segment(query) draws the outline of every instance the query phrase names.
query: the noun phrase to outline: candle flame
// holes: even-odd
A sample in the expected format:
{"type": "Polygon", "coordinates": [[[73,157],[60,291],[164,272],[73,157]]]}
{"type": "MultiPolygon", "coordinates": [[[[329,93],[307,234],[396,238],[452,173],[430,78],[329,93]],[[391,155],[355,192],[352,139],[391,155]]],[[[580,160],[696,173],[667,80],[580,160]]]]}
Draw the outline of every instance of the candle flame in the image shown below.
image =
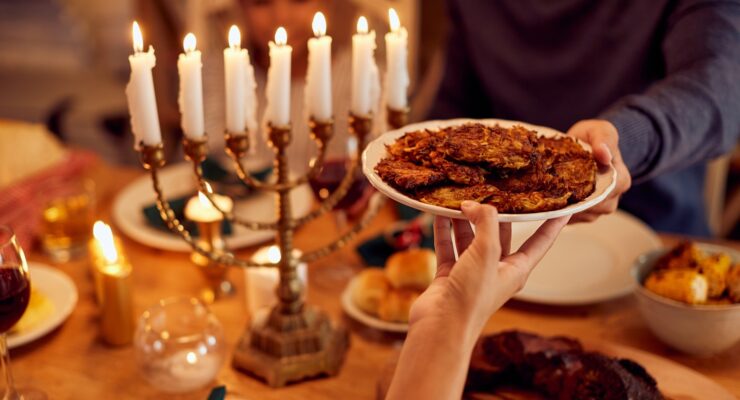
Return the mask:
{"type": "Polygon", "coordinates": [[[109,225],[101,221],[96,221],[93,228],[93,235],[99,244],[107,263],[112,264],[118,260],[118,256],[113,237],[112,231],[109,225]]]}
{"type": "Polygon", "coordinates": [[[400,25],[400,20],[397,13],[394,8],[389,8],[388,12],[389,18],[390,28],[392,32],[396,32],[400,29],[401,23],[400,25]]]}
{"type": "Polygon", "coordinates": [[[202,192],[200,190],[198,193],[198,197],[200,202],[202,205],[210,207],[211,205],[211,203],[207,196],[202,192]]]}
{"type": "Polygon", "coordinates": [[[287,32],[284,27],[280,26],[276,31],[275,36],[275,43],[280,46],[287,44],[287,32]]]}
{"type": "Polygon", "coordinates": [[[241,35],[239,30],[237,26],[236,25],[232,25],[229,31],[228,38],[229,46],[233,49],[238,49],[240,48],[241,40],[241,35]]]}
{"type": "Polygon", "coordinates": [[[279,263],[281,259],[281,255],[280,250],[278,247],[273,245],[273,246],[268,247],[267,258],[269,262],[274,264],[279,263]]]}
{"type": "Polygon", "coordinates": [[[185,52],[188,53],[195,51],[196,47],[196,38],[194,34],[192,33],[188,33],[185,37],[183,43],[183,47],[185,52]]]}
{"type": "Polygon", "coordinates": [[[322,12],[317,12],[313,19],[312,26],[315,37],[320,37],[326,35],[327,25],[325,17],[322,12]]]}
{"type": "Polygon", "coordinates": [[[196,363],[197,361],[197,355],[193,352],[188,352],[186,355],[186,362],[192,365],[196,363]]]}
{"type": "Polygon", "coordinates": [[[138,24],[135,20],[133,23],[133,48],[135,53],[137,53],[142,52],[144,47],[143,42],[143,38],[142,33],[138,24]]]}
{"type": "Polygon", "coordinates": [[[360,16],[357,23],[357,32],[363,34],[367,34],[369,30],[368,26],[368,22],[366,18],[364,16],[360,16]]]}

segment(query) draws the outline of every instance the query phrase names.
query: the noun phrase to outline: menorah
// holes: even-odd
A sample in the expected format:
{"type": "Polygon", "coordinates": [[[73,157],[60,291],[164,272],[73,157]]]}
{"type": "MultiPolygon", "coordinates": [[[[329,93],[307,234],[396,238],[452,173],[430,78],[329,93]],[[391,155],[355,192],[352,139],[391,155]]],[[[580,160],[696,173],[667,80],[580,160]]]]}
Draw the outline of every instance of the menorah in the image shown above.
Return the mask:
{"type": "MultiPolygon", "coordinates": [[[[317,155],[311,160],[308,171],[299,178],[290,178],[286,150],[291,141],[291,126],[267,126],[267,141],[274,153],[274,182],[262,181],[255,178],[245,169],[242,159],[247,155],[250,146],[248,134],[225,133],[225,149],[241,181],[254,190],[276,193],[276,220],[272,222],[259,222],[246,220],[235,215],[229,210],[220,209],[207,185],[201,166],[207,154],[206,138],[199,140],[183,139],[184,157],[193,164],[193,171],[199,188],[227,221],[254,230],[274,230],[281,257],[278,263],[262,263],[238,258],[222,246],[213,246],[195,239],[177,218],[166,199],[159,180],[159,170],[166,164],[162,144],[150,146],[141,143],[139,151],[144,168],[150,172],[159,212],[169,229],[189,244],[194,252],[211,261],[210,268],[241,267],[274,267],[279,269],[278,303],[263,320],[255,320],[243,335],[236,348],[233,361],[235,366],[264,379],[270,386],[283,386],[290,382],[320,375],[334,375],[338,372],[349,344],[347,328],[333,324],[327,315],[315,307],[304,304],[302,284],[297,273],[297,265],[314,261],[339,249],[352,240],[375,216],[385,200],[378,192],[372,196],[365,211],[356,223],[329,243],[298,256],[294,252],[293,239],[295,232],[307,223],[334,209],[347,194],[357,175],[362,153],[372,128],[372,116],[349,115],[350,139],[358,143],[350,157],[345,175],[336,189],[320,202],[319,206],[304,216],[296,218],[292,214],[290,192],[321,173],[329,141],[333,135],[334,125],[332,120],[324,121],[309,119],[310,134],[317,147],[317,155]]],[[[387,109],[387,122],[390,127],[399,128],[406,124],[407,110],[387,109]]]]}

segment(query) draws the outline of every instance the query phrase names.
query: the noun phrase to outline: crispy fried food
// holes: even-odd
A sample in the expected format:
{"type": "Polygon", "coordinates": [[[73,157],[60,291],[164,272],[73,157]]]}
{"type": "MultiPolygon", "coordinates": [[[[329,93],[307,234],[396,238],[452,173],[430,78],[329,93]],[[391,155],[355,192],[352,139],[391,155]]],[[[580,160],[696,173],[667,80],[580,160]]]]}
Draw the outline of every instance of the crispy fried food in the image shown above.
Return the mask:
{"type": "Polygon", "coordinates": [[[376,165],[375,170],[382,179],[397,188],[404,190],[416,190],[414,189],[425,187],[439,183],[445,180],[445,174],[425,167],[420,166],[408,161],[397,159],[387,158],[382,160],[376,165]]]}
{"type": "Polygon", "coordinates": [[[462,202],[468,200],[482,202],[492,195],[500,192],[495,186],[488,184],[480,184],[472,186],[444,186],[420,192],[418,199],[422,202],[429,204],[448,208],[459,209],[462,202]]]}
{"type": "Polygon", "coordinates": [[[528,167],[531,163],[537,141],[536,133],[520,126],[516,126],[508,130],[499,126],[491,127],[480,124],[467,124],[445,129],[446,134],[443,146],[445,154],[450,158],[461,162],[485,164],[493,168],[520,169],[528,167]]]}
{"type": "Polygon", "coordinates": [[[506,213],[530,213],[556,210],[564,207],[568,204],[568,200],[571,196],[571,192],[565,192],[558,194],[535,191],[522,193],[500,192],[488,198],[485,203],[495,206],[499,212],[506,213]]]}
{"type": "Polygon", "coordinates": [[[386,147],[390,156],[376,166],[376,170],[382,179],[411,196],[425,203],[457,209],[464,200],[487,202],[496,206],[501,213],[531,213],[558,209],[587,198],[595,190],[596,164],[591,153],[570,137],[538,138],[535,132],[520,126],[515,126],[507,129],[497,125],[492,127],[480,124],[466,124],[436,131],[424,130],[408,132],[386,147]]]}

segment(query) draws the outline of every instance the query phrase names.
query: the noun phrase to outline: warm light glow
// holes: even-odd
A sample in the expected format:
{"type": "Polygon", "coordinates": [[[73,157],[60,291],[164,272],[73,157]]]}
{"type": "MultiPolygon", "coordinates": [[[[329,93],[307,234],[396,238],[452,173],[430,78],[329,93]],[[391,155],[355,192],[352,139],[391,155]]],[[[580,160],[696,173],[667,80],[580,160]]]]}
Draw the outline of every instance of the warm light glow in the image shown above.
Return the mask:
{"type": "Polygon", "coordinates": [[[287,44],[287,32],[284,27],[280,27],[276,30],[275,37],[275,43],[280,46],[287,44]]]}
{"type": "Polygon", "coordinates": [[[197,361],[197,355],[193,352],[188,352],[186,356],[186,361],[190,364],[192,365],[196,363],[197,361]]]}
{"type": "Polygon", "coordinates": [[[327,25],[325,17],[322,12],[317,12],[313,19],[312,25],[313,31],[315,36],[320,37],[326,35],[327,25]]]}
{"type": "Polygon", "coordinates": [[[198,193],[198,197],[200,202],[203,206],[210,207],[211,205],[211,203],[207,196],[202,192],[200,190],[198,193]]]}
{"type": "Polygon", "coordinates": [[[389,18],[390,28],[392,32],[397,32],[400,28],[401,24],[397,13],[394,8],[389,8],[388,12],[389,18]]]}
{"type": "Polygon", "coordinates": [[[143,38],[142,33],[138,24],[135,20],[133,23],[133,48],[135,53],[137,53],[142,52],[144,47],[143,42],[143,38]]]}
{"type": "Polygon", "coordinates": [[[280,250],[277,246],[270,246],[268,249],[267,254],[267,258],[269,262],[275,264],[279,263],[281,259],[281,255],[280,250]]]}
{"type": "Polygon", "coordinates": [[[94,225],[93,230],[93,235],[97,241],[102,251],[104,257],[107,263],[112,264],[117,262],[118,256],[113,237],[112,231],[109,225],[101,221],[97,221],[94,225]]]}
{"type": "Polygon", "coordinates": [[[358,19],[357,26],[357,32],[363,34],[367,34],[369,30],[368,26],[368,22],[366,18],[362,16],[358,19]]]}
{"type": "Polygon", "coordinates": [[[194,34],[192,33],[188,33],[185,37],[183,43],[184,52],[189,53],[196,50],[196,38],[194,34]]]}
{"type": "Polygon", "coordinates": [[[229,46],[233,49],[238,49],[240,48],[241,40],[241,35],[239,30],[237,26],[236,25],[232,25],[229,31],[228,38],[229,46]]]}

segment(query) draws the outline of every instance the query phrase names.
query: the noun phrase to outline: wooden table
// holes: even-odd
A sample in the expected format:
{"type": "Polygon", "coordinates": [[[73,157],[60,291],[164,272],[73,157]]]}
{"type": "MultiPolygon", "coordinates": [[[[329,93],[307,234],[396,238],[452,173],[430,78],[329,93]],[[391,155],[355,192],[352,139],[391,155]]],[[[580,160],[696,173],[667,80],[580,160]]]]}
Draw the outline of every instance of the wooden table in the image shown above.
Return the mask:
{"type": "MultiPolygon", "coordinates": [[[[18,385],[30,384],[44,389],[54,399],[163,399],[205,399],[208,389],[187,395],[167,397],[148,385],[137,372],[132,347],[110,348],[99,341],[93,290],[86,260],[57,265],[77,283],[81,301],[64,325],[53,333],[29,345],[12,351],[13,368],[18,385]]],[[[349,277],[362,267],[351,247],[313,264],[309,268],[308,301],[348,324],[352,332],[350,349],[340,374],[336,377],[306,382],[275,390],[225,364],[212,386],[222,385],[251,399],[371,399],[375,396],[377,379],[380,372],[402,344],[402,337],[383,334],[360,327],[342,315],[338,298],[349,277]]],[[[712,378],[740,397],[740,345],[724,354],[708,359],[697,359],[680,354],[659,342],[650,332],[639,316],[633,298],[629,298],[583,307],[556,307],[510,302],[489,321],[485,331],[492,332],[508,328],[526,329],[545,334],[564,334],[584,339],[609,341],[648,351],[688,366],[712,378]]],[[[201,275],[190,262],[188,254],[154,250],[123,237],[125,249],[134,267],[135,301],[137,314],[164,297],[196,294],[202,283],[201,275]]],[[[238,295],[211,306],[212,310],[224,326],[229,349],[233,348],[248,322],[244,292],[243,271],[234,268],[229,275],[237,285],[238,295]]],[[[143,173],[136,170],[113,169],[102,166],[97,172],[102,217],[108,220],[111,203],[116,191],[143,173]]],[[[296,245],[300,248],[312,248],[321,244],[321,240],[335,230],[331,217],[326,217],[314,222],[297,234],[296,245]]],[[[375,235],[395,217],[388,207],[360,237],[375,235]]],[[[29,259],[49,263],[42,255],[33,252],[29,259]]],[[[675,243],[677,237],[661,235],[666,244],[675,243]]],[[[724,243],[739,249],[740,243],[724,243]]],[[[248,249],[242,252],[244,257],[255,249],[248,249]]]]}

